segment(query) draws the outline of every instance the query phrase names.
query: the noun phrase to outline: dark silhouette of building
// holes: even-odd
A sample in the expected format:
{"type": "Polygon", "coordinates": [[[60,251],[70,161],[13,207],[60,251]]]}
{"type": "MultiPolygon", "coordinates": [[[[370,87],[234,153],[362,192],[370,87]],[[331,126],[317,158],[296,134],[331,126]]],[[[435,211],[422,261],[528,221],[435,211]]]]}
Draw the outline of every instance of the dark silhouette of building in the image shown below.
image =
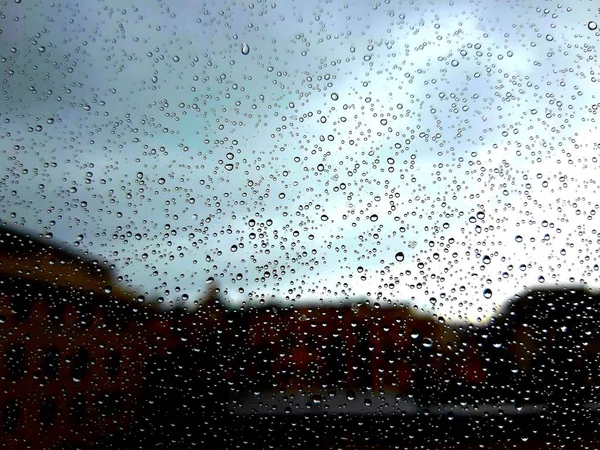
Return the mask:
{"type": "MultiPolygon", "coordinates": [[[[484,406],[512,407],[515,415],[528,406],[535,415],[555,411],[558,418],[600,404],[600,297],[590,289],[570,286],[526,291],[514,297],[487,326],[450,325],[406,306],[384,307],[368,304],[332,307],[291,307],[263,306],[233,310],[226,307],[216,286],[195,310],[159,311],[119,288],[109,266],[47,240],[3,225],[0,232],[0,445],[4,448],[185,448],[192,444],[204,448],[243,447],[251,441],[233,439],[240,423],[260,438],[261,422],[271,432],[290,422],[262,422],[262,415],[286,417],[296,410],[321,412],[323,417],[380,417],[390,413],[419,422],[431,416],[452,417],[443,409],[450,406],[476,417],[484,406]],[[260,394],[285,400],[280,406],[274,400],[249,411],[246,402],[260,394]],[[378,410],[371,404],[376,397],[385,399],[378,410]],[[348,408],[359,396],[363,401],[358,409],[348,408]],[[398,406],[403,401],[413,409],[398,406]]],[[[293,422],[302,430],[312,429],[311,439],[318,443],[326,422],[293,422]]],[[[346,436],[356,436],[353,421],[327,429],[342,429],[346,436]]],[[[562,427],[571,423],[563,418],[562,427]]]]}
{"type": "Polygon", "coordinates": [[[98,262],[63,248],[46,240],[3,225],[0,234],[0,448],[59,448],[69,445],[89,447],[103,436],[123,433],[132,428],[143,404],[148,365],[151,360],[165,354],[169,348],[177,346],[177,341],[163,315],[142,304],[132,295],[119,290],[110,270],[98,262]]]}

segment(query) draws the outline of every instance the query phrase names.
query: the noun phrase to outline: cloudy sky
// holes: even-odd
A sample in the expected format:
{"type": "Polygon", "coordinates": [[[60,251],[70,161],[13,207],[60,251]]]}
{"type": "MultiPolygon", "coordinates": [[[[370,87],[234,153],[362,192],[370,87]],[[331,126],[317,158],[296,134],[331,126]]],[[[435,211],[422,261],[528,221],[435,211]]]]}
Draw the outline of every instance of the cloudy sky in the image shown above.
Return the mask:
{"type": "Polygon", "coordinates": [[[215,280],[232,303],[278,300],[282,303],[366,298],[382,303],[402,299],[453,320],[484,318],[525,286],[577,283],[599,284],[598,147],[597,128],[598,12],[589,1],[561,4],[538,1],[457,2],[219,1],[203,4],[191,1],[117,2],[9,2],[0,16],[0,218],[84,250],[114,264],[124,286],[173,302],[197,299],[215,280]]]}

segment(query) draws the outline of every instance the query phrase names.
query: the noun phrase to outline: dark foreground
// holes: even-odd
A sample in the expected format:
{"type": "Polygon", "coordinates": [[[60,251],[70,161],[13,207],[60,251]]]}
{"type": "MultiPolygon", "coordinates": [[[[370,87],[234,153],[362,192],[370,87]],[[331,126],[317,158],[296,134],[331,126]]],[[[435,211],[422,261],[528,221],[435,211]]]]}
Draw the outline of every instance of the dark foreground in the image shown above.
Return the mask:
{"type": "Polygon", "coordinates": [[[195,415],[190,410],[188,418],[180,417],[175,421],[166,416],[163,424],[151,429],[142,426],[126,436],[114,436],[100,443],[97,448],[109,449],[151,448],[248,449],[473,449],[479,448],[500,449],[545,449],[550,448],[581,449],[600,449],[600,414],[593,412],[568,413],[559,411],[537,414],[484,414],[473,416],[462,415],[421,413],[412,417],[397,415],[387,417],[346,415],[258,416],[246,416],[214,413],[199,420],[194,420],[195,415]]]}

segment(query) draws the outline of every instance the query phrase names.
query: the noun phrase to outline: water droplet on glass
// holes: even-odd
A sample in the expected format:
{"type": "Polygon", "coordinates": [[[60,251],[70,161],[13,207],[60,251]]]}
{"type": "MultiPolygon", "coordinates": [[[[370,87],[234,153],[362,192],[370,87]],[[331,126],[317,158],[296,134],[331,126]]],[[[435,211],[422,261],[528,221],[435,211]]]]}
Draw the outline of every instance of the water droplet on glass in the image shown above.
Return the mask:
{"type": "Polygon", "coordinates": [[[492,290],[488,288],[486,288],[485,290],[484,288],[483,294],[484,298],[488,299],[492,297],[492,290]]]}
{"type": "Polygon", "coordinates": [[[331,95],[331,99],[335,101],[337,101],[339,97],[337,93],[332,93],[331,95]]]}
{"type": "Polygon", "coordinates": [[[594,21],[589,21],[587,25],[589,30],[593,31],[597,29],[597,23],[594,21]]]}
{"type": "Polygon", "coordinates": [[[378,219],[378,215],[374,214],[370,216],[371,223],[372,222],[376,222],[378,219]]]}
{"type": "Polygon", "coordinates": [[[354,391],[350,390],[348,390],[346,394],[347,400],[350,401],[354,401],[356,397],[354,391]]]}
{"type": "Polygon", "coordinates": [[[241,51],[243,55],[248,55],[250,51],[250,47],[246,44],[244,43],[242,46],[242,47],[241,51]]]}
{"type": "Polygon", "coordinates": [[[404,259],[405,257],[403,252],[397,252],[395,256],[396,261],[400,262],[404,261],[404,259]]]}

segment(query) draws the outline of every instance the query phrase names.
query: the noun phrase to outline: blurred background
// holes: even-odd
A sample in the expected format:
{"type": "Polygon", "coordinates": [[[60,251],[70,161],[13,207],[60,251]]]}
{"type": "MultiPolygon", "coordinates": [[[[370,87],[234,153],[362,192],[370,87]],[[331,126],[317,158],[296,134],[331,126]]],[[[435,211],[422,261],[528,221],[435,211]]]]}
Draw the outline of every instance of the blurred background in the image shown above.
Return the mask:
{"type": "Polygon", "coordinates": [[[369,446],[372,438],[391,448],[475,445],[535,448],[545,439],[590,447],[597,401],[599,237],[596,168],[598,162],[596,76],[599,7],[584,1],[563,4],[538,1],[306,2],[37,2],[10,0],[0,10],[0,205],[1,341],[3,367],[0,396],[2,443],[12,448],[47,448],[76,446],[237,448],[279,446],[369,446]]]}
{"type": "Polygon", "coordinates": [[[230,309],[217,286],[197,303],[199,307],[164,310],[145,304],[144,299],[129,292],[110,288],[114,275],[80,253],[51,245],[43,238],[4,226],[1,231],[0,316],[2,368],[2,444],[9,448],[221,448],[476,448],[496,445],[500,448],[545,448],[549,445],[594,448],[600,412],[600,295],[581,285],[525,290],[509,300],[502,311],[483,326],[451,324],[408,305],[386,306],[368,302],[334,306],[281,307],[268,305],[230,309]]]}

